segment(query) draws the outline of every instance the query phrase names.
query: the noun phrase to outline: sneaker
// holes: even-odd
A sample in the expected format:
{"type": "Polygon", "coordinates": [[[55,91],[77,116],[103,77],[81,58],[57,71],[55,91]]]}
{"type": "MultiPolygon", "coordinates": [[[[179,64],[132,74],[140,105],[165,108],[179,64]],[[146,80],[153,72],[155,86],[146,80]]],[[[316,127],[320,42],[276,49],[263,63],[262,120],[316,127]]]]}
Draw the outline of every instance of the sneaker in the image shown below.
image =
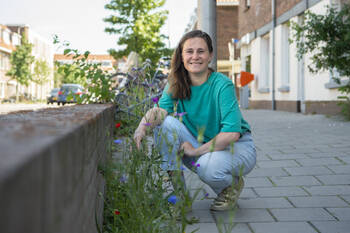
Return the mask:
{"type": "Polygon", "coordinates": [[[226,188],[220,193],[218,195],[214,200],[210,208],[210,210],[217,211],[221,211],[230,210],[234,208],[241,192],[244,186],[244,181],[242,177],[238,180],[238,184],[234,186],[236,187],[229,186],[226,188]]]}

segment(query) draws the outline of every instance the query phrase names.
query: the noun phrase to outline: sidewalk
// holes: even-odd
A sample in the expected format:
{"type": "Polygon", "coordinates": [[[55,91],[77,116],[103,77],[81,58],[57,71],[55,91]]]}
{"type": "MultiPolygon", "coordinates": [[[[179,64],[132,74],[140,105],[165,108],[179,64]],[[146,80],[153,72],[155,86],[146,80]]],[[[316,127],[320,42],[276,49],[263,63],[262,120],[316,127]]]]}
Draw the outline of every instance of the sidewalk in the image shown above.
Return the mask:
{"type": "MultiPolygon", "coordinates": [[[[238,207],[234,217],[234,222],[237,223],[232,232],[238,233],[350,233],[350,122],[346,122],[334,117],[327,118],[323,115],[307,115],[284,112],[264,110],[245,110],[242,115],[250,123],[258,154],[257,166],[245,179],[245,187],[238,202],[238,207]]],[[[220,219],[229,224],[230,217],[228,212],[213,212],[209,211],[210,204],[215,195],[208,187],[204,186],[205,190],[209,193],[209,197],[203,200],[204,193],[199,195],[198,200],[194,202],[191,215],[199,218],[199,223],[188,227],[186,233],[190,232],[195,229],[200,228],[198,233],[218,233],[216,222],[220,219]]],[[[192,192],[204,185],[193,173],[186,172],[187,186],[192,192]]]]}

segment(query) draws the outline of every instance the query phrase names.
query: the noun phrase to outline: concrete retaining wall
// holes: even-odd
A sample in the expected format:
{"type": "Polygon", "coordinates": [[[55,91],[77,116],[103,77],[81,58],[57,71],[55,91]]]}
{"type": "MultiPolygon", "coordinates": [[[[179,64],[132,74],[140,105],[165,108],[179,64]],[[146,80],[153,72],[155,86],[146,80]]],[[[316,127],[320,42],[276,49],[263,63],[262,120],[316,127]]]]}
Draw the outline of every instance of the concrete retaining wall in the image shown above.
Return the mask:
{"type": "Polygon", "coordinates": [[[113,128],[113,105],[77,105],[54,109],[49,109],[5,115],[0,115],[0,233],[84,233],[97,232],[95,217],[100,225],[102,224],[103,200],[99,193],[104,194],[104,181],[102,176],[99,172],[98,167],[103,164],[108,155],[107,147],[113,128]]]}

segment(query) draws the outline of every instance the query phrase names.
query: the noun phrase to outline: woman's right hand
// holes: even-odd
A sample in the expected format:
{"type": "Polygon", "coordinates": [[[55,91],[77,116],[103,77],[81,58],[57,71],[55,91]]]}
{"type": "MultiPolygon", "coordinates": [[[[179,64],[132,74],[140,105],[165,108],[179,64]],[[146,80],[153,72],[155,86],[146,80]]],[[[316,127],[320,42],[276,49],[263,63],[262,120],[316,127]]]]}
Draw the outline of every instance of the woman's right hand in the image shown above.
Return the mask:
{"type": "Polygon", "coordinates": [[[145,127],[140,127],[140,126],[135,130],[134,135],[134,140],[136,143],[137,148],[140,149],[142,138],[146,135],[146,131],[145,127]]]}

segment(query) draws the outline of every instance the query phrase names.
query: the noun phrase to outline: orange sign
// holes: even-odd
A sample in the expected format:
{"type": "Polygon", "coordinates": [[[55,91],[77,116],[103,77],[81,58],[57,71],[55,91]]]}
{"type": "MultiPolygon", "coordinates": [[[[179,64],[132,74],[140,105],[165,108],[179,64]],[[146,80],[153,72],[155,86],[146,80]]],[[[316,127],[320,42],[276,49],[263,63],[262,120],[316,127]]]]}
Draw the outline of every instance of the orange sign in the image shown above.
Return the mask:
{"type": "Polygon", "coordinates": [[[240,76],[237,80],[237,85],[241,87],[246,85],[250,83],[250,82],[254,80],[254,75],[248,72],[242,71],[241,70],[240,76]]]}

